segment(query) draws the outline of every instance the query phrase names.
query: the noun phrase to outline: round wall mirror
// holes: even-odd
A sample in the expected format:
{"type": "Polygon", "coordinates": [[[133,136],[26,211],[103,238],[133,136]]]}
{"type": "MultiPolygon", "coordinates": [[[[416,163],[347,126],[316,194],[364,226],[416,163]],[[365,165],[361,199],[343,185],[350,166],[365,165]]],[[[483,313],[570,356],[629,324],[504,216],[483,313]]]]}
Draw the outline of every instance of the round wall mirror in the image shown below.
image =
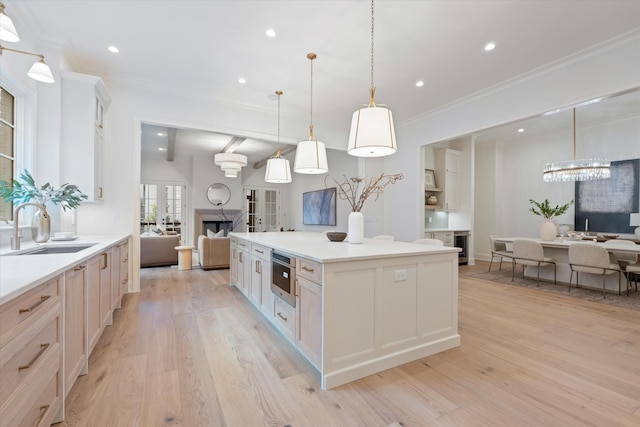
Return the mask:
{"type": "Polygon", "coordinates": [[[215,183],[210,185],[207,191],[207,198],[209,202],[216,206],[221,206],[226,204],[230,199],[230,192],[229,188],[225,185],[221,183],[215,183]]]}

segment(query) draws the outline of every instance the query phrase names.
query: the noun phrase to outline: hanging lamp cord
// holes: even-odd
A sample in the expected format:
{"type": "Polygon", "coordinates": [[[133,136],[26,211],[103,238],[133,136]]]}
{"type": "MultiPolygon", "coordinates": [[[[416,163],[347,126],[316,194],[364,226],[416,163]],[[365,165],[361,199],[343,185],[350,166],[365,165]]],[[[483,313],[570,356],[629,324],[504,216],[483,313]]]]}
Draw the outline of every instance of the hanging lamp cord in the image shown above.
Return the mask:
{"type": "Polygon", "coordinates": [[[309,128],[310,128],[309,140],[314,140],[313,133],[313,119],[312,121],[313,113],[313,60],[317,57],[315,53],[309,53],[307,56],[308,59],[310,59],[310,124],[309,128]]]}
{"type": "Polygon", "coordinates": [[[573,108],[573,158],[575,161],[577,157],[575,156],[577,155],[576,150],[576,110],[577,109],[573,108]]]}
{"type": "Polygon", "coordinates": [[[375,107],[375,102],[374,98],[375,94],[374,77],[374,0],[371,0],[371,52],[370,56],[371,66],[370,75],[371,79],[370,94],[370,100],[369,107],[375,107]]]}

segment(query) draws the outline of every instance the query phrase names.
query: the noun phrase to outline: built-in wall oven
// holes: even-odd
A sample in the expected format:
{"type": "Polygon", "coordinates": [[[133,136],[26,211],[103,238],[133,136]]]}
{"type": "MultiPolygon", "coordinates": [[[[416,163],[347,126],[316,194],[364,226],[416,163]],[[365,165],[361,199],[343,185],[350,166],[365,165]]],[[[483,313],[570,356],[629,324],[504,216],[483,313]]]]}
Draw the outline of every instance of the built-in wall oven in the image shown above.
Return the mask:
{"type": "Polygon", "coordinates": [[[273,293],[277,295],[289,304],[294,307],[296,303],[296,292],[295,288],[296,280],[296,258],[290,255],[273,251],[271,256],[272,274],[271,289],[273,293]]]}
{"type": "Polygon", "coordinates": [[[454,231],[454,246],[460,248],[461,250],[459,253],[459,265],[466,265],[468,262],[469,231],[454,231]]]}

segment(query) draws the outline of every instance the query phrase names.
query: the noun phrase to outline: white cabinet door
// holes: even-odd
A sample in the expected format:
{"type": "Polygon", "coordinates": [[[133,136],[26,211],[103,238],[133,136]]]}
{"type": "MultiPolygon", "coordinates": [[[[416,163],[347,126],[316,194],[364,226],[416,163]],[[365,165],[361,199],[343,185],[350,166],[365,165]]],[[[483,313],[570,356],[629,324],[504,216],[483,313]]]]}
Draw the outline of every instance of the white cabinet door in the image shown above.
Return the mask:
{"type": "Polygon", "coordinates": [[[437,185],[443,190],[444,196],[443,206],[445,210],[455,210],[459,209],[459,181],[458,174],[460,166],[460,151],[449,149],[439,149],[434,151],[435,168],[437,185]]]}
{"type": "Polygon", "coordinates": [[[303,277],[297,277],[297,284],[298,297],[297,302],[297,314],[298,324],[296,341],[296,345],[311,362],[318,368],[320,368],[321,349],[322,341],[322,287],[318,284],[306,279],[303,277]]]}
{"type": "Polygon", "coordinates": [[[106,88],[101,78],[67,71],[61,71],[61,181],[71,183],[79,186],[82,192],[88,196],[88,201],[98,201],[103,199],[104,195],[103,187],[105,122],[105,117],[110,101],[106,88]]]}

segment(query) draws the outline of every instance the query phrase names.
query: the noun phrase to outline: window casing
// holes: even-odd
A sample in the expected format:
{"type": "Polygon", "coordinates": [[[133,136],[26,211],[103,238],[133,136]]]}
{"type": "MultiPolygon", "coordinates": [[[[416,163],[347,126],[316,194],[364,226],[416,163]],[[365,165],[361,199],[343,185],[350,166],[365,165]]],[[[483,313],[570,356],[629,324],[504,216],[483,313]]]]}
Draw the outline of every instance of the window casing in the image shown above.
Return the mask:
{"type": "MultiPolygon", "coordinates": [[[[16,150],[15,137],[16,133],[15,106],[15,97],[2,87],[0,85],[0,180],[9,182],[14,178],[14,174],[16,159],[16,150]]],[[[13,203],[0,198],[0,216],[8,220],[13,220],[13,203]]]]}

